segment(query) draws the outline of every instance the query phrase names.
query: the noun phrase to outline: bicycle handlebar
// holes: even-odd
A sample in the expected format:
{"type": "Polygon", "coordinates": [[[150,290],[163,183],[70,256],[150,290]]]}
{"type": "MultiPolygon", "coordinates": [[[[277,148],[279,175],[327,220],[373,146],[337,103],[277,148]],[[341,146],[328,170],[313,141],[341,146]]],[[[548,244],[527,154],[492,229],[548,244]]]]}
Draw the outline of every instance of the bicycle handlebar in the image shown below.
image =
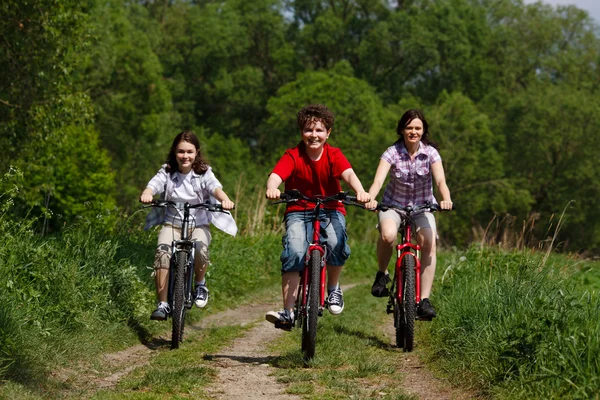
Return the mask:
{"type": "Polygon", "coordinates": [[[221,204],[211,203],[206,203],[190,204],[186,202],[176,202],[169,200],[153,200],[150,204],[145,206],[145,208],[150,207],[173,207],[177,209],[182,210],[186,208],[190,209],[194,209],[201,208],[213,212],[218,212],[229,213],[229,210],[224,210],[221,204]]]}
{"type": "MultiPolygon", "coordinates": [[[[443,211],[452,211],[450,210],[443,209],[437,204],[427,202],[421,205],[411,206],[397,206],[381,203],[380,202],[373,211],[383,211],[394,210],[409,214],[413,214],[419,212],[423,212],[430,211],[428,212],[443,211]]],[[[456,209],[455,208],[454,203],[452,206],[452,210],[456,209]]]]}
{"type": "Polygon", "coordinates": [[[284,203],[291,203],[299,200],[303,200],[316,205],[323,204],[328,202],[337,201],[347,205],[351,205],[364,208],[364,204],[357,202],[357,197],[346,194],[348,192],[339,192],[334,195],[328,196],[306,196],[296,189],[286,191],[280,194],[280,200],[272,202],[272,205],[284,203]]]}

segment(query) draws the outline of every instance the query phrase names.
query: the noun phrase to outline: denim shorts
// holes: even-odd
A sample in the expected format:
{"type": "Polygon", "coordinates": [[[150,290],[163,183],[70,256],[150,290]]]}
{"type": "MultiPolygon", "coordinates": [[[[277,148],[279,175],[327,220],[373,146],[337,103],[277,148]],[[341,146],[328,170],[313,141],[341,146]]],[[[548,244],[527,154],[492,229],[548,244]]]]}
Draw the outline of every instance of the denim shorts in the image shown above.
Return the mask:
{"type": "MultiPolygon", "coordinates": [[[[286,215],[284,219],[286,232],[282,239],[283,250],[280,259],[282,263],[282,273],[297,271],[302,271],[304,268],[306,253],[313,234],[313,228],[311,220],[312,212],[291,212],[286,215]]],[[[327,248],[327,258],[326,263],[330,266],[343,266],[350,255],[350,251],[346,229],[346,223],[344,215],[341,212],[333,210],[324,210],[321,214],[320,218],[321,226],[320,238],[327,248]]]]}

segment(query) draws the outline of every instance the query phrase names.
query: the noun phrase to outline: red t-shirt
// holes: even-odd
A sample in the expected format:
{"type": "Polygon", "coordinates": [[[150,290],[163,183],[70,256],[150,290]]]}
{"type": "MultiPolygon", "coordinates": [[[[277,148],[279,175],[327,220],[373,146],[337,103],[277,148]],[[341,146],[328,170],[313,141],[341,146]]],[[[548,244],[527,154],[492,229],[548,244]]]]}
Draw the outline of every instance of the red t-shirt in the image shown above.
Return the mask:
{"type": "MultiPolygon", "coordinates": [[[[272,172],[278,175],[285,183],[285,190],[297,189],[306,196],[331,196],[341,191],[340,179],[343,172],[352,167],[339,148],[334,148],[325,142],[322,157],[317,161],[312,161],[306,152],[304,143],[300,142],[296,147],[287,150],[275,166],[272,172]]],[[[300,199],[299,201],[287,204],[286,212],[303,211],[308,207],[314,206],[300,199]]],[[[325,209],[338,210],[345,215],[345,209],[343,204],[338,202],[330,202],[325,205],[325,209]]]]}

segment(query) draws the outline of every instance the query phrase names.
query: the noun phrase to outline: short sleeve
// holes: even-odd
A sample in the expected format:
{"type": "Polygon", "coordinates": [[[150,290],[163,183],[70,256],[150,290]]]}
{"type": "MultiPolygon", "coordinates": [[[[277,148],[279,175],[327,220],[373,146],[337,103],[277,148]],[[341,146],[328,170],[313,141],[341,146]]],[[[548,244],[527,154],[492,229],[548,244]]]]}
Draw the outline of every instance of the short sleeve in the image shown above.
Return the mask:
{"type": "Polygon", "coordinates": [[[380,158],[385,161],[391,165],[394,165],[396,156],[398,154],[396,150],[395,151],[395,146],[392,146],[387,149],[384,152],[380,158]]]}
{"type": "Polygon", "coordinates": [[[209,195],[213,195],[215,190],[218,188],[222,188],[222,184],[220,182],[216,177],[212,170],[213,169],[209,167],[205,173],[204,172],[203,186],[202,190],[203,189],[207,191],[209,195]]]}
{"type": "Polygon", "coordinates": [[[294,163],[293,156],[287,150],[284,154],[276,164],[272,172],[276,174],[285,182],[292,174],[294,170],[294,163]]]}
{"type": "Polygon", "coordinates": [[[165,183],[166,185],[168,175],[166,171],[166,164],[161,167],[161,168],[153,178],[148,182],[147,187],[151,188],[154,195],[159,194],[164,192],[165,188],[165,183]]]}
{"type": "Polygon", "coordinates": [[[437,162],[442,161],[441,157],[438,151],[434,147],[430,146],[430,152],[429,156],[430,160],[430,164],[433,164],[437,162]]]}
{"type": "Polygon", "coordinates": [[[330,160],[332,164],[332,168],[335,179],[341,179],[342,173],[348,169],[352,168],[350,163],[340,149],[336,148],[331,149],[330,160]]]}

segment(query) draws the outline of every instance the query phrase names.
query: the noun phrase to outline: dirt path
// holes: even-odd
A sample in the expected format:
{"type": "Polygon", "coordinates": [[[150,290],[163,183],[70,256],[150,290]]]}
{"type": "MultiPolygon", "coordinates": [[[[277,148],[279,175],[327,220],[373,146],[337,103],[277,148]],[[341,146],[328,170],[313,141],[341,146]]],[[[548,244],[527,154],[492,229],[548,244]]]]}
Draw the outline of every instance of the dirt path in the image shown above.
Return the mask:
{"type": "MultiPolygon", "coordinates": [[[[415,348],[413,352],[409,353],[399,353],[401,356],[399,362],[401,363],[400,370],[404,374],[402,383],[405,390],[412,395],[416,396],[421,400],[451,400],[478,399],[473,393],[452,387],[450,383],[436,377],[425,366],[419,359],[418,343],[415,343],[415,348]]],[[[391,343],[395,343],[395,330],[391,318],[388,323],[384,327],[384,334],[391,343]]]]}
{"type": "MultiPolygon", "coordinates": [[[[236,325],[257,324],[244,335],[216,354],[207,355],[209,366],[217,370],[217,380],[206,389],[208,396],[217,399],[243,398],[248,399],[300,399],[300,397],[284,394],[286,386],[277,382],[273,374],[275,368],[270,366],[270,360],[277,355],[269,351],[269,344],[284,332],[276,329],[264,319],[265,310],[278,309],[278,303],[265,302],[260,304],[245,305],[233,310],[229,310],[209,315],[199,322],[186,328],[188,338],[194,337],[196,332],[208,327],[236,325]]],[[[54,375],[57,380],[67,383],[72,388],[63,394],[67,397],[88,397],[97,391],[114,389],[121,378],[138,368],[148,365],[157,352],[157,348],[168,347],[169,337],[159,337],[146,345],[137,345],[116,353],[106,354],[93,365],[82,363],[72,368],[59,370],[54,375]]],[[[403,385],[407,391],[422,400],[450,400],[476,398],[467,393],[453,388],[447,383],[434,377],[432,373],[425,368],[418,358],[418,348],[412,353],[400,353],[401,371],[405,373],[403,385]]],[[[384,333],[392,343],[395,335],[392,323],[386,325],[384,333]]]]}

